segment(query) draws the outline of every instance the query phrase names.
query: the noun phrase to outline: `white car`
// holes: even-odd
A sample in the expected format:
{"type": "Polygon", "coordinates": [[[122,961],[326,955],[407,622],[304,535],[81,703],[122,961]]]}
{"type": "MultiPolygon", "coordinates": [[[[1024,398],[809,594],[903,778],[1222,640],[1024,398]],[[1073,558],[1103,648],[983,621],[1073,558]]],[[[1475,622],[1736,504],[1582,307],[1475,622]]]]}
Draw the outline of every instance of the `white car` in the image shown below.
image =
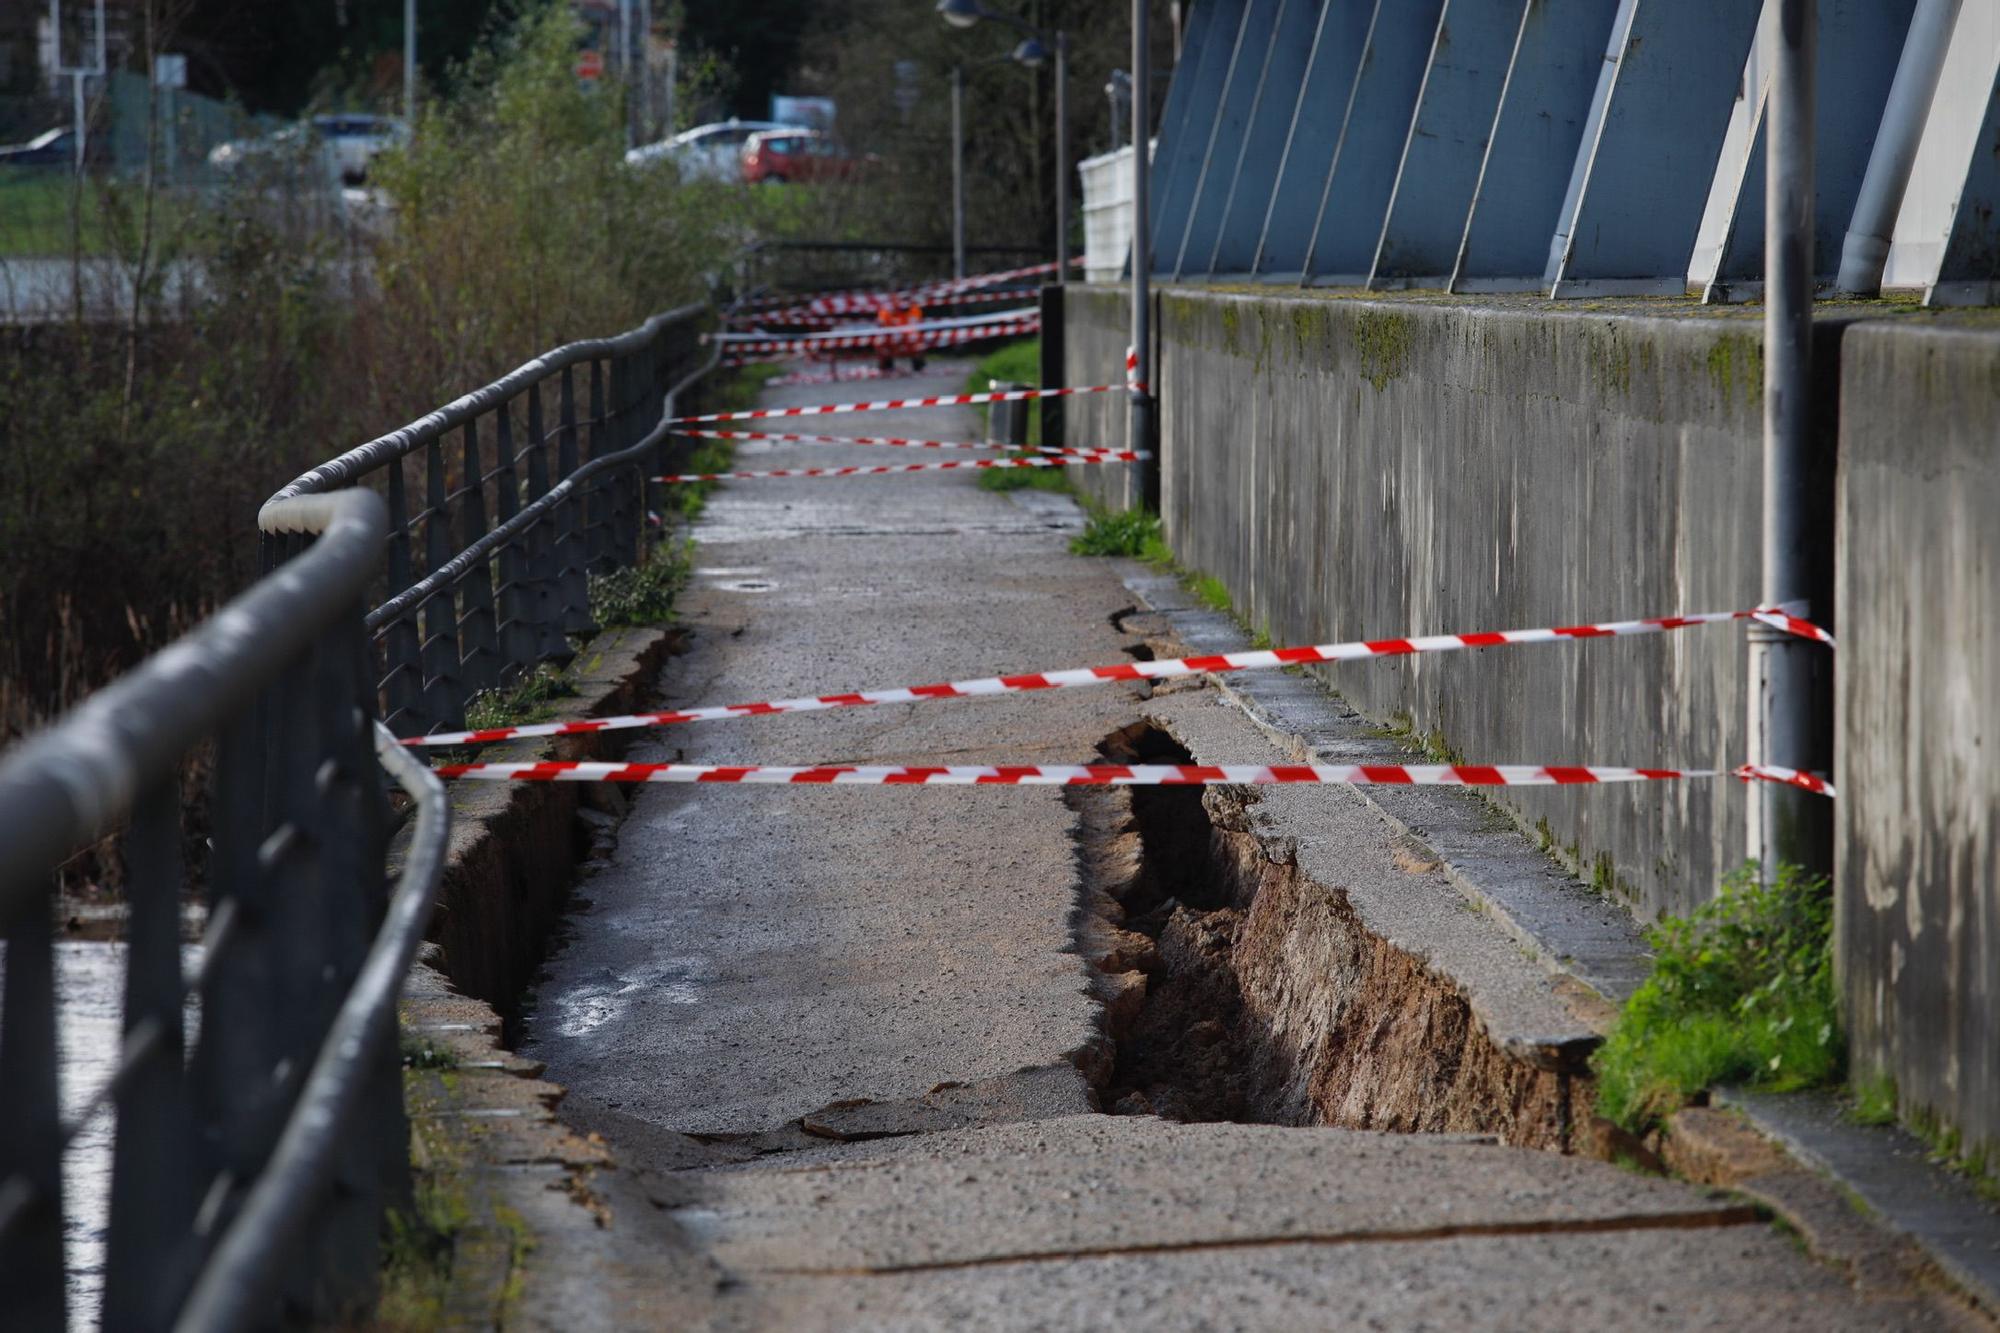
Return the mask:
{"type": "Polygon", "coordinates": [[[776,122],[732,119],[686,130],[663,141],[629,150],[625,162],[635,166],[667,161],[673,162],[684,181],[701,179],[734,182],[742,181],[742,151],[750,136],[760,131],[790,128],[776,122]]]}
{"type": "Polygon", "coordinates": [[[209,152],[209,164],[226,172],[253,161],[273,159],[300,153],[315,141],[324,153],[326,162],[343,185],[354,186],[364,182],[370,161],[383,150],[406,143],[410,135],[406,123],[399,118],[356,113],[317,115],[308,122],[287,126],[263,137],[225,142],[209,152]]]}

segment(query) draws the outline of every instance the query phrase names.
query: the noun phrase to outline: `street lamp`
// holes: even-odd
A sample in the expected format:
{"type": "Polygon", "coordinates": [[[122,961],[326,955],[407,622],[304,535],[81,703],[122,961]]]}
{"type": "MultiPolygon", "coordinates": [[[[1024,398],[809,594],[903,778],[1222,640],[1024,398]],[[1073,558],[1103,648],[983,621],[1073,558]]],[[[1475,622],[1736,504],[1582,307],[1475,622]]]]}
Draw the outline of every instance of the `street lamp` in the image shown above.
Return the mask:
{"type": "Polygon", "coordinates": [[[1064,31],[1047,32],[1011,14],[989,9],[978,0],[938,0],[936,11],[952,28],[969,29],[985,18],[1008,24],[1024,35],[1011,57],[1026,68],[1037,69],[1048,61],[1050,44],[1054,51],[1056,142],[1057,283],[1065,283],[1069,268],[1069,191],[1067,85],[1067,39],[1064,31]]]}

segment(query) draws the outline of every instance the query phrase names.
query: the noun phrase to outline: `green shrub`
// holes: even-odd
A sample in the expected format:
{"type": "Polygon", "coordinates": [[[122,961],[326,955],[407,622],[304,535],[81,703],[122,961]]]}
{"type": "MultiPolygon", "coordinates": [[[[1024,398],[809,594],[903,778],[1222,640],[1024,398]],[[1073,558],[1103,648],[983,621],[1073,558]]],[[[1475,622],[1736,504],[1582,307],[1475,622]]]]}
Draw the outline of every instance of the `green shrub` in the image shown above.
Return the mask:
{"type": "Polygon", "coordinates": [[[1752,862],[1726,878],[1716,899],[1683,918],[1666,918],[1645,932],[1655,955],[1653,972],[1627,1003],[1595,1059],[1599,1113],[1635,1132],[1643,1132],[1682,1104],[1689,1095],[1718,1082],[1739,1081],[1780,1091],[1831,1083],[1842,1077],[1844,1056],[1833,978],[1831,894],[1826,880],[1788,865],[1766,886],[1752,862]]]}
{"type": "Polygon", "coordinates": [[[1171,563],[1171,556],[1161,536],[1159,517],[1142,508],[1114,512],[1094,507],[1085,531],[1071,540],[1070,549],[1075,555],[1142,558],[1154,563],[1171,563]]]}
{"type": "Polygon", "coordinates": [[[466,727],[477,730],[552,721],[557,711],[554,701],[575,696],[577,690],[557,666],[542,664],[510,688],[482,691],[469,701],[466,708],[466,727]]]}
{"type": "Polygon", "coordinates": [[[592,617],[602,627],[658,625],[672,620],[677,597],[692,570],[692,541],[662,543],[652,549],[644,563],[589,578],[589,594],[592,617]]]}

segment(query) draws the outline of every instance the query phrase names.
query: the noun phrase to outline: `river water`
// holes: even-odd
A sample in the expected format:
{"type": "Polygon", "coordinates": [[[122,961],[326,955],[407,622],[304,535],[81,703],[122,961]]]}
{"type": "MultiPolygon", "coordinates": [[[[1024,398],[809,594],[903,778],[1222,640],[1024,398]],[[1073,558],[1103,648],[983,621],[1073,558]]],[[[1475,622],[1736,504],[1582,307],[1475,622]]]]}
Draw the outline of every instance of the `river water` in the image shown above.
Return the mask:
{"type": "MultiPolygon", "coordinates": [[[[55,947],[58,1012],[59,1087],[64,1118],[72,1117],[114,1068],[120,1051],[125,945],[114,942],[61,941],[55,947]]],[[[63,1158],[68,1323],[71,1330],[95,1329],[102,1300],[114,1119],[108,1108],[98,1113],[70,1144],[63,1158]]],[[[183,948],[183,974],[197,963],[199,949],[190,945],[183,948]]],[[[0,948],[0,978],[4,978],[4,948],[0,948]]]]}

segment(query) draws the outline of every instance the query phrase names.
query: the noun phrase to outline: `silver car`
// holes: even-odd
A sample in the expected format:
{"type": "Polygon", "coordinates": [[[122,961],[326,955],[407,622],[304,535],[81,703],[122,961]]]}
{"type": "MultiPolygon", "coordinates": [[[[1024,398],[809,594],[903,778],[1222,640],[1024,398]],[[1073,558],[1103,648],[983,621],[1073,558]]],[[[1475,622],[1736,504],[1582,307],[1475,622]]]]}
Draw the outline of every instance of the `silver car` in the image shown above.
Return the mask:
{"type": "Polygon", "coordinates": [[[714,180],[734,183],[742,180],[742,150],[751,135],[760,131],[789,128],[777,122],[733,119],[698,126],[656,143],[632,149],[626,153],[626,163],[634,166],[666,162],[674,164],[683,180],[714,180]]]}

